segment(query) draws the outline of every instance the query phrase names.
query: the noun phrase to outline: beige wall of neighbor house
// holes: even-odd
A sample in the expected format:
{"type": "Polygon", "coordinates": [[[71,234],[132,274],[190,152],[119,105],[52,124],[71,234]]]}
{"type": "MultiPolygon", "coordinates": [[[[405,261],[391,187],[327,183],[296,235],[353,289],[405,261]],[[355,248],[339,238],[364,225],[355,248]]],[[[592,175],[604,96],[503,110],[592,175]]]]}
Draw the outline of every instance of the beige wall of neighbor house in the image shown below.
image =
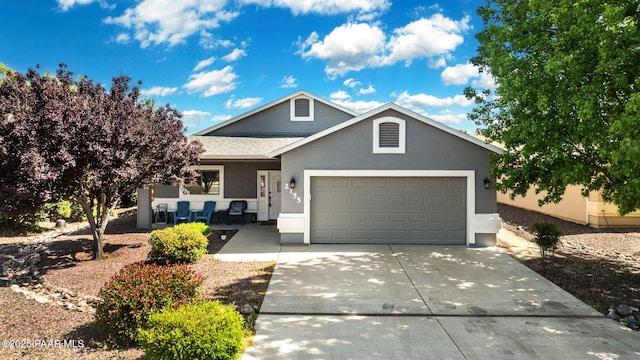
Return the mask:
{"type": "Polygon", "coordinates": [[[565,220],[585,225],[596,228],[601,228],[614,227],[619,228],[640,227],[640,211],[634,212],[621,217],[618,213],[615,205],[604,202],[600,193],[596,192],[591,192],[588,198],[583,197],[581,193],[581,188],[574,186],[569,186],[566,191],[561,202],[557,204],[546,204],[541,207],[538,204],[538,200],[544,196],[544,193],[536,194],[534,188],[530,189],[525,197],[519,196],[512,200],[509,193],[504,193],[498,192],[496,202],[538,212],[565,220]]]}

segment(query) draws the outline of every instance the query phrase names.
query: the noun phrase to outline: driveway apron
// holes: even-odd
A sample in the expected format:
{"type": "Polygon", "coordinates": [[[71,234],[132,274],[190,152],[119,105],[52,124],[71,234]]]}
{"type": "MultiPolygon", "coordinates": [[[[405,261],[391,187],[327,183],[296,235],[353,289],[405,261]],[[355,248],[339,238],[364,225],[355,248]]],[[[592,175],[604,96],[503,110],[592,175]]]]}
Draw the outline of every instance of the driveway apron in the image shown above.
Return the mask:
{"type": "Polygon", "coordinates": [[[283,247],[267,291],[256,325],[257,332],[252,345],[244,354],[243,359],[567,359],[640,359],[640,337],[636,333],[617,324],[496,248],[473,249],[465,247],[414,245],[312,245],[307,247],[283,247]]]}

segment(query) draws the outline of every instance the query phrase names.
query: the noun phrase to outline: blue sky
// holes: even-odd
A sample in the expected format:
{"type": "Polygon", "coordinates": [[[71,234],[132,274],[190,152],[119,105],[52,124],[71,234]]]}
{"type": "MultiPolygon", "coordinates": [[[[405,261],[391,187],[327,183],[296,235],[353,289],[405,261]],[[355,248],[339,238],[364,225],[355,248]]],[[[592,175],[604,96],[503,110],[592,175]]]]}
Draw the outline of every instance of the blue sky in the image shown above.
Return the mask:
{"type": "Polygon", "coordinates": [[[4,41],[0,53],[0,62],[21,73],[39,63],[43,71],[55,71],[62,61],[76,74],[83,74],[108,86],[113,76],[124,74],[142,82],[143,94],[161,104],[169,103],[183,113],[188,135],[301,89],[363,113],[387,102],[394,102],[455,128],[473,131],[476,126],[465,117],[473,105],[461,93],[466,85],[482,88],[495,86],[489,75],[480,73],[468,62],[478,46],[474,36],[483,26],[475,11],[484,0],[452,0],[444,2],[385,0],[29,0],[25,1],[4,1],[0,8],[0,28],[4,41]]]}

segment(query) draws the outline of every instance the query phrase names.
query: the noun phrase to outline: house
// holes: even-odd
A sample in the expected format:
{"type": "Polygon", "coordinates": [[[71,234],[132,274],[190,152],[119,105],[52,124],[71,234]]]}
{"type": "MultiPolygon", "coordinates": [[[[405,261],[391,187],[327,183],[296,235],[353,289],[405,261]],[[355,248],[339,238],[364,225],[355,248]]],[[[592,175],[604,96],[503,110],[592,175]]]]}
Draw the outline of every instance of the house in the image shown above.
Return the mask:
{"type": "Polygon", "coordinates": [[[158,184],[151,207],[163,202],[174,208],[177,200],[187,200],[196,208],[207,200],[217,201],[217,209],[225,209],[231,200],[247,200],[247,211],[255,221],[276,220],[282,244],[348,243],[458,244],[472,246],[492,245],[502,222],[497,213],[496,193],[489,178],[489,153],[502,151],[496,147],[392,103],[387,104],[363,114],[359,114],[305,91],[301,90],[195,134],[189,138],[202,142],[206,150],[195,166],[201,175],[199,182],[182,188],[158,184]]]}
{"type": "Polygon", "coordinates": [[[517,197],[511,200],[510,193],[497,193],[497,202],[504,204],[538,212],[572,222],[596,228],[640,228],[640,211],[632,212],[623,216],[618,215],[618,208],[613,204],[604,202],[601,193],[596,191],[590,192],[588,197],[583,197],[581,187],[573,185],[567,187],[564,195],[562,201],[556,204],[552,203],[539,206],[538,201],[543,198],[544,193],[537,194],[532,186],[524,197],[517,197]]]}

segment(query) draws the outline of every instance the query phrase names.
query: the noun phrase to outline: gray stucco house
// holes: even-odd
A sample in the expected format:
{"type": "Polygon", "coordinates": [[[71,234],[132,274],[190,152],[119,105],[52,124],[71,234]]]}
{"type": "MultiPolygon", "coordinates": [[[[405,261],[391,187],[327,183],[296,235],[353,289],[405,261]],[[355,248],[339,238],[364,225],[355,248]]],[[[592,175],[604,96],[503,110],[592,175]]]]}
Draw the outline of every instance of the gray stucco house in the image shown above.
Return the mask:
{"type": "Polygon", "coordinates": [[[195,166],[202,174],[199,180],[183,189],[170,186],[156,186],[152,207],[162,203],[174,209],[178,200],[189,200],[192,208],[201,208],[205,200],[216,200],[216,210],[226,209],[231,200],[247,200],[247,212],[257,221],[276,220],[282,244],[349,243],[457,244],[472,246],[493,245],[501,223],[497,210],[493,179],[489,179],[489,153],[502,151],[496,147],[392,103],[387,104],[363,114],[359,114],[305,91],[301,90],[195,134],[189,138],[200,141],[206,149],[195,166]]]}

